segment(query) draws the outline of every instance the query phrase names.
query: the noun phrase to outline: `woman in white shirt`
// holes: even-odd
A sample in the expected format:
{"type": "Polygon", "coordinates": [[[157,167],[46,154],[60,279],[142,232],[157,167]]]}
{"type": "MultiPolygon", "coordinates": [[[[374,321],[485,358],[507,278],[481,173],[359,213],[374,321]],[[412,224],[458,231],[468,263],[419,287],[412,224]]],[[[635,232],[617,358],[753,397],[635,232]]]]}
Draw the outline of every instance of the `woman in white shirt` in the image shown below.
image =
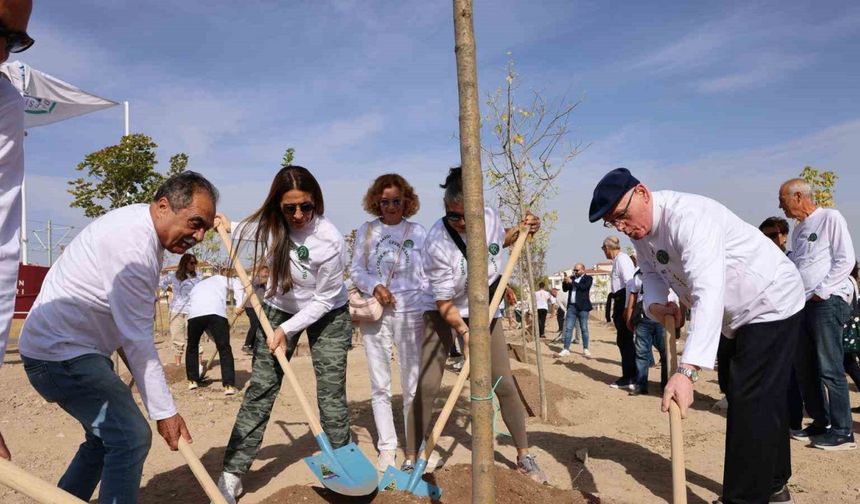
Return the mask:
{"type": "Polygon", "coordinates": [[[172,346],[174,351],[174,362],[177,366],[181,365],[187,337],[187,331],[188,295],[193,287],[199,280],[196,273],[197,260],[194,254],[184,253],[181,257],[175,273],[162,278],[159,287],[162,291],[170,287],[172,291],[173,296],[169,306],[170,315],[169,320],[169,325],[172,346]]]}
{"type": "MultiPolygon", "coordinates": [[[[469,311],[467,285],[467,269],[465,253],[461,250],[466,248],[464,201],[461,168],[450,169],[443,188],[446,215],[435,223],[429,231],[425,245],[424,266],[436,304],[436,310],[425,313],[425,338],[422,348],[420,378],[407,426],[407,440],[406,459],[403,469],[408,471],[418,452],[418,442],[428,431],[434,403],[440,387],[445,363],[453,340],[451,333],[452,329],[467,340],[469,311]]],[[[548,482],[545,475],[529,452],[525,423],[525,410],[513,382],[503,327],[500,322],[501,314],[498,310],[493,316],[490,329],[491,337],[492,382],[496,384],[495,393],[499,400],[503,419],[511,434],[518,453],[518,471],[541,483],[548,482]]],[[[488,207],[484,211],[487,241],[489,289],[495,291],[506,263],[504,248],[515,242],[519,232],[519,227],[505,229],[496,211],[488,207]]],[[[524,222],[533,234],[539,228],[540,220],[529,213],[524,222]]]]}
{"type": "Polygon", "coordinates": [[[538,315],[539,331],[539,337],[544,339],[545,333],[546,319],[549,307],[550,293],[546,290],[544,281],[539,283],[539,288],[535,293],[536,306],[538,315]]]}
{"type": "MultiPolygon", "coordinates": [[[[307,169],[299,166],[285,166],[275,176],[269,192],[261,207],[242,224],[231,226],[241,239],[254,240],[254,263],[269,263],[269,279],[263,307],[264,313],[275,330],[272,338],[267,338],[261,329],[257,335],[251,378],[227,446],[219,488],[233,499],[241,492],[240,476],[248,471],[260,445],[274,402],[278,395],[283,373],[271,351],[285,346],[288,360],[292,355],[301,331],[307,331],[316,378],[317,396],[321,425],[333,447],[338,448],[351,442],[346,394],[346,375],[347,353],[351,342],[352,326],[347,304],[347,293],[344,283],[344,239],[333,223],[324,217],[324,202],[320,185],[307,169]]],[[[229,223],[225,216],[218,214],[222,223],[229,223]]]]}
{"type": "Polygon", "coordinates": [[[362,225],[357,231],[355,247],[350,270],[350,277],[355,287],[364,294],[374,296],[384,308],[382,319],[372,322],[364,322],[360,325],[369,368],[373,414],[379,438],[377,444],[379,452],[378,469],[384,471],[395,464],[397,440],[391,405],[391,364],[393,349],[396,345],[400,371],[404,421],[407,417],[415,392],[420,362],[420,347],[424,330],[423,313],[435,308],[423,267],[423,252],[426,230],[419,224],[406,220],[419,210],[419,199],[412,186],[398,174],[387,174],[376,178],[364,196],[363,205],[365,211],[376,217],[362,225]]]}

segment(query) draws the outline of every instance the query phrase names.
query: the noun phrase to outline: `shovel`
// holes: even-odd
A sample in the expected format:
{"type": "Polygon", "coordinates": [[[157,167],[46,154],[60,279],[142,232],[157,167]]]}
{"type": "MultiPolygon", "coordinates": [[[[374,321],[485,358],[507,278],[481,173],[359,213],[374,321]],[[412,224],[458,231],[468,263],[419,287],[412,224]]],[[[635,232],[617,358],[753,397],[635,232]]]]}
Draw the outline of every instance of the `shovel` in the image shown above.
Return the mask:
{"type": "Polygon", "coordinates": [[[184,438],[180,436],[178,444],[178,448],[195,477],[198,481],[206,494],[211,500],[213,504],[228,504],[223,496],[199,459],[194,452],[190,445],[184,438]]]}
{"type": "MultiPolygon", "coordinates": [[[[463,366],[429,437],[426,441],[424,450],[419,457],[411,474],[389,466],[383,475],[378,487],[380,491],[406,491],[420,497],[429,497],[435,500],[441,499],[441,489],[422,479],[429,459],[465,384],[469,377],[470,367],[470,360],[467,352],[463,366]]],[[[492,319],[499,306],[509,279],[529,233],[521,227],[518,238],[513,247],[507,264],[489,307],[490,318],[492,319]]]]}
{"type": "MultiPolygon", "coordinates": [[[[322,453],[304,458],[305,462],[323,485],[333,492],[348,496],[364,496],[375,492],[378,482],[376,469],[354,442],[336,449],[333,449],[286,358],[283,349],[279,347],[274,353],[290,385],[293,390],[308,421],[309,427],[317,442],[322,453]]],[[[273,330],[253,289],[247,274],[238,257],[234,254],[231,239],[221,222],[216,228],[233,262],[234,267],[265,333],[270,338],[273,334],[273,330]]]]}
{"type": "Polygon", "coordinates": [[[7,460],[0,458],[0,483],[5,485],[33,499],[41,504],[87,504],[83,501],[69,493],[29,473],[7,460]]]}
{"type": "MultiPolygon", "coordinates": [[[[676,402],[672,400],[669,405],[672,474],[673,504],[687,504],[687,499],[684,452],[682,425],[682,419],[680,409],[676,402]]],[[[665,333],[665,345],[669,353],[669,370],[677,370],[677,353],[675,333],[675,321],[673,316],[667,316],[664,321],[665,333]]]]}

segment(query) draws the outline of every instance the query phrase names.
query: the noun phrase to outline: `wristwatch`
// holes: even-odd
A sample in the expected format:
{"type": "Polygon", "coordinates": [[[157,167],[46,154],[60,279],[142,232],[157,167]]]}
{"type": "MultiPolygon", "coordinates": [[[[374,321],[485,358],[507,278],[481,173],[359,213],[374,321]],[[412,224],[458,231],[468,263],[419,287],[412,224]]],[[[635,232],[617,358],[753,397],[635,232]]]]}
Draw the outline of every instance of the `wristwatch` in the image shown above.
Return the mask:
{"type": "Polygon", "coordinates": [[[697,382],[698,378],[698,372],[694,369],[679,366],[676,370],[676,373],[681,374],[687,377],[693,383],[697,382]]]}

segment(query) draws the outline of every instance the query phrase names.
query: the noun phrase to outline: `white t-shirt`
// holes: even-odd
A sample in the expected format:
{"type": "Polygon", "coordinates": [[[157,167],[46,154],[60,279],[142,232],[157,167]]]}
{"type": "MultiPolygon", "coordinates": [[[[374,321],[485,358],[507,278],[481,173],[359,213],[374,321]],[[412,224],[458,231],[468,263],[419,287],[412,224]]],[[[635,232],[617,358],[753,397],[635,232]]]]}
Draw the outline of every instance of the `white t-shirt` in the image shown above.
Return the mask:
{"type": "Polygon", "coordinates": [[[541,289],[535,292],[536,309],[541,310],[539,309],[548,310],[548,303],[550,299],[551,295],[549,292],[543,289],[541,289]]]}
{"type": "MultiPolygon", "coordinates": [[[[439,219],[431,228],[427,237],[424,267],[435,300],[452,300],[463,318],[468,317],[467,271],[465,258],[445,228],[443,220],[439,219]]],[[[492,208],[485,208],[485,226],[488,245],[488,286],[501,276],[506,262],[506,254],[504,250],[505,230],[497,213],[492,208]]],[[[468,245],[465,235],[461,235],[464,242],[468,245]]],[[[498,317],[502,314],[498,312],[494,317],[498,317]]]]}
{"type": "Polygon", "coordinates": [[[0,78],[0,367],[3,362],[13,315],[17,286],[19,259],[21,212],[21,190],[24,174],[24,100],[11,83],[6,78],[0,78]]]}
{"type": "Polygon", "coordinates": [[[200,277],[190,276],[181,281],[176,278],[175,273],[171,273],[162,277],[159,286],[160,290],[165,290],[170,285],[173,295],[169,307],[171,313],[175,313],[188,314],[188,296],[193,287],[202,279],[200,277]]]}
{"type": "Polygon", "coordinates": [[[790,257],[800,272],[807,300],[816,295],[826,300],[832,295],[837,295],[850,304],[853,296],[853,287],[849,276],[855,264],[855,252],[846,221],[838,210],[826,208],[817,208],[804,220],[795,226],[791,238],[793,252],[790,257]]]}
{"type": "MultiPolygon", "coordinates": [[[[344,272],[345,243],[342,235],[330,220],[322,216],[315,216],[304,228],[289,232],[293,245],[290,254],[291,263],[292,289],[284,294],[279,286],[274,296],[266,298],[264,302],[293,316],[280,326],[288,337],[301,331],[319,320],[330,311],[345,306],[349,299],[343,277],[344,272]]],[[[231,229],[236,237],[240,236],[246,240],[253,240],[255,231],[253,223],[232,223],[231,229]]],[[[270,275],[269,288],[274,278],[270,275]]]]}
{"type": "Polygon", "coordinates": [[[357,230],[353,256],[350,269],[350,278],[354,285],[365,295],[370,296],[376,286],[385,284],[396,262],[396,267],[388,285],[388,290],[395,296],[395,312],[421,312],[435,309],[427,278],[424,272],[423,259],[427,232],[421,225],[404,220],[393,226],[385,224],[377,219],[365,223],[357,230]]]}
{"type": "Polygon", "coordinates": [[[215,315],[227,318],[226,307],[228,289],[232,289],[237,306],[241,306],[244,299],[244,291],[241,283],[237,277],[228,278],[222,275],[214,275],[196,283],[188,295],[188,319],[209,315],[215,315]]]}
{"type": "Polygon", "coordinates": [[[633,263],[631,258],[627,254],[620,252],[613,261],[610,278],[611,282],[611,289],[613,294],[626,287],[627,283],[631,280],[635,272],[636,268],[633,263]]]}
{"type": "Polygon", "coordinates": [[[135,204],[111,211],[85,227],[72,241],[49,271],[23,328],[19,344],[20,353],[26,357],[47,361],[63,361],[87,354],[97,354],[109,357],[121,346],[124,350],[144,404],[153,421],[176,415],[176,410],[153,339],[154,304],[164,250],[157,236],[148,204],[135,204]]]}

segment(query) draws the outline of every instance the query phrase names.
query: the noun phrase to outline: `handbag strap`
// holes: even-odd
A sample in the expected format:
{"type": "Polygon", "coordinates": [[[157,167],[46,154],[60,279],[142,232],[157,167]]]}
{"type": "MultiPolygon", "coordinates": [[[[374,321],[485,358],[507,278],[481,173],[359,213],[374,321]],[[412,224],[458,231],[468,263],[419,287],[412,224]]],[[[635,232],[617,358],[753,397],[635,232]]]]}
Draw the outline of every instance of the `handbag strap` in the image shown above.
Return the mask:
{"type": "Polygon", "coordinates": [[[405,230],[401,238],[400,245],[398,249],[394,264],[390,270],[385,285],[386,289],[387,289],[392,277],[395,270],[399,262],[399,258],[404,247],[405,240],[408,235],[411,228],[411,223],[406,222],[405,230]]]}
{"type": "Polygon", "coordinates": [[[455,230],[453,228],[447,220],[448,219],[443,219],[443,223],[449,235],[456,245],[462,254],[464,258],[468,258],[467,257],[466,245],[459,233],[455,230]]]}

